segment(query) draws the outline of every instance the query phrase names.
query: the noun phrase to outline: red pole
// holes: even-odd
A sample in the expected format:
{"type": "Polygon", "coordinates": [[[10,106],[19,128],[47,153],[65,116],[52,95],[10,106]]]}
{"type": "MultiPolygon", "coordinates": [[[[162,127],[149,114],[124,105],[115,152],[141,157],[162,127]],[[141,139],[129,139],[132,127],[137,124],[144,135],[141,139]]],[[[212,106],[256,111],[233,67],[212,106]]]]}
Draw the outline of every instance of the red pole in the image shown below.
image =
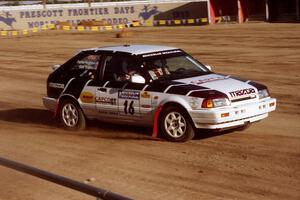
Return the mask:
{"type": "Polygon", "coordinates": [[[244,21],[243,11],[241,3],[241,0],[237,0],[238,8],[238,21],[239,23],[243,23],[244,21]]]}
{"type": "Polygon", "coordinates": [[[215,24],[216,20],[216,18],[214,10],[213,0],[208,0],[208,5],[209,9],[208,7],[209,13],[209,23],[211,24],[215,24]]]}

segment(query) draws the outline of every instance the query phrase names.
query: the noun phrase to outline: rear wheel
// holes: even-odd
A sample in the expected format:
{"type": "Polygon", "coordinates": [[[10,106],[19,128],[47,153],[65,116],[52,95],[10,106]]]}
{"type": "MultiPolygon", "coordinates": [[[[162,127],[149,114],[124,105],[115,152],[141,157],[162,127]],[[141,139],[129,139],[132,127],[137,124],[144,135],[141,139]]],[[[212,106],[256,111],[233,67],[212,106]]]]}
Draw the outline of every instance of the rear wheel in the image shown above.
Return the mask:
{"type": "Polygon", "coordinates": [[[170,106],[163,110],[161,114],[160,121],[160,129],[164,137],[169,140],[175,142],[182,142],[190,140],[194,137],[194,130],[189,118],[185,110],[178,108],[174,106],[170,106]]]}
{"type": "Polygon", "coordinates": [[[64,128],[72,130],[81,130],[85,128],[86,124],[85,116],[80,108],[77,104],[70,100],[64,100],[61,105],[60,114],[60,121],[64,128]]]}

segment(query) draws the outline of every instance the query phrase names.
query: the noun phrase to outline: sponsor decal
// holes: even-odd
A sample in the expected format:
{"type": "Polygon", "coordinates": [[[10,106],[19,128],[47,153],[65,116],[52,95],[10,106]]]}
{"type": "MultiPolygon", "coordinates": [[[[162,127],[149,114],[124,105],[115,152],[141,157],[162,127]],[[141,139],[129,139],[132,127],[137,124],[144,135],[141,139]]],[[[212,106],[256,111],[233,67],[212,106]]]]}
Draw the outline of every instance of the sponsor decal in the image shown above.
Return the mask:
{"type": "Polygon", "coordinates": [[[208,82],[219,80],[223,80],[229,78],[227,77],[213,77],[205,79],[195,81],[191,81],[191,84],[198,84],[196,85],[201,84],[208,82]]]}
{"type": "Polygon", "coordinates": [[[151,105],[141,105],[142,108],[151,108],[151,105]]]}
{"type": "Polygon", "coordinates": [[[109,111],[103,110],[99,110],[98,113],[109,115],[118,115],[118,112],[109,111]]]}
{"type": "Polygon", "coordinates": [[[255,90],[252,88],[247,88],[249,89],[244,89],[230,92],[228,93],[232,96],[230,97],[236,97],[243,96],[243,95],[255,93],[255,90]]]}
{"type": "Polygon", "coordinates": [[[94,95],[92,93],[88,92],[82,92],[80,96],[81,101],[85,103],[93,103],[94,101],[94,95]]]}
{"type": "Polygon", "coordinates": [[[100,59],[100,55],[90,55],[86,57],[85,57],[82,59],[77,61],[75,65],[74,64],[73,69],[77,69],[92,70],[96,70],[100,59]]]}
{"type": "Polygon", "coordinates": [[[159,96],[158,98],[158,96],[154,96],[152,103],[152,106],[156,106],[158,103],[159,96]]]}
{"type": "Polygon", "coordinates": [[[117,102],[116,98],[104,97],[96,97],[96,103],[101,104],[116,105],[117,103],[115,102],[117,102]]]}
{"type": "Polygon", "coordinates": [[[141,97],[144,98],[150,98],[150,93],[146,91],[145,91],[141,93],[141,97]]]}
{"type": "Polygon", "coordinates": [[[140,98],[140,93],[135,91],[119,91],[118,96],[119,98],[124,99],[128,99],[139,100],[140,98]]]}
{"type": "Polygon", "coordinates": [[[142,55],[142,57],[148,57],[157,56],[169,54],[177,53],[181,53],[181,51],[179,50],[169,50],[171,51],[158,52],[146,54],[142,55]]]}
{"type": "Polygon", "coordinates": [[[49,87],[56,88],[64,89],[62,88],[64,88],[64,84],[60,83],[57,83],[49,82],[49,87]]]}

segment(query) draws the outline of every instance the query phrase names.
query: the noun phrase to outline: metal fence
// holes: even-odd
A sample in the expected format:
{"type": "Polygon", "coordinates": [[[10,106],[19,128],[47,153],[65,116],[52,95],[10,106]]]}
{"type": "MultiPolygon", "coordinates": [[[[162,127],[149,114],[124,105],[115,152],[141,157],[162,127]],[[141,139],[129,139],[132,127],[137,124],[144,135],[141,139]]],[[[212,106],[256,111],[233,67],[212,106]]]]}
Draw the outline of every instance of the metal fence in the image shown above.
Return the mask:
{"type": "Polygon", "coordinates": [[[95,187],[90,185],[84,184],[78,181],[65,177],[58,175],[39,169],[20,163],[1,157],[0,158],[0,165],[19,171],[48,181],[52,182],[59,185],[67,187],[97,198],[99,200],[131,200],[130,198],[126,197],[120,195],[107,190],[95,187]]]}

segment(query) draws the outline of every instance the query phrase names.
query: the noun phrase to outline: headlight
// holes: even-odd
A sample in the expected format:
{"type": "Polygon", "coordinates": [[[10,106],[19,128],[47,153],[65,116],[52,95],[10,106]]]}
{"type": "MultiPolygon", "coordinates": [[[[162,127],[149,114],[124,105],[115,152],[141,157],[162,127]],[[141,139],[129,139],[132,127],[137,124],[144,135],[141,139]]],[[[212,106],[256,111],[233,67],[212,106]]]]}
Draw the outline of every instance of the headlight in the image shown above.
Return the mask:
{"type": "Polygon", "coordinates": [[[214,108],[215,107],[229,106],[230,104],[229,100],[226,98],[219,98],[217,99],[213,99],[214,108]]]}
{"type": "Polygon", "coordinates": [[[189,105],[190,105],[192,109],[197,109],[199,106],[200,103],[199,100],[200,102],[199,98],[198,98],[193,97],[189,99],[189,105]]]}
{"type": "Polygon", "coordinates": [[[230,104],[229,100],[226,98],[221,98],[211,99],[207,98],[209,99],[204,99],[204,101],[202,103],[202,108],[214,108],[218,107],[229,106],[230,104]]]}
{"type": "Polygon", "coordinates": [[[260,90],[258,91],[259,99],[263,99],[264,98],[269,97],[269,93],[267,89],[262,89],[264,90],[260,90]]]}

